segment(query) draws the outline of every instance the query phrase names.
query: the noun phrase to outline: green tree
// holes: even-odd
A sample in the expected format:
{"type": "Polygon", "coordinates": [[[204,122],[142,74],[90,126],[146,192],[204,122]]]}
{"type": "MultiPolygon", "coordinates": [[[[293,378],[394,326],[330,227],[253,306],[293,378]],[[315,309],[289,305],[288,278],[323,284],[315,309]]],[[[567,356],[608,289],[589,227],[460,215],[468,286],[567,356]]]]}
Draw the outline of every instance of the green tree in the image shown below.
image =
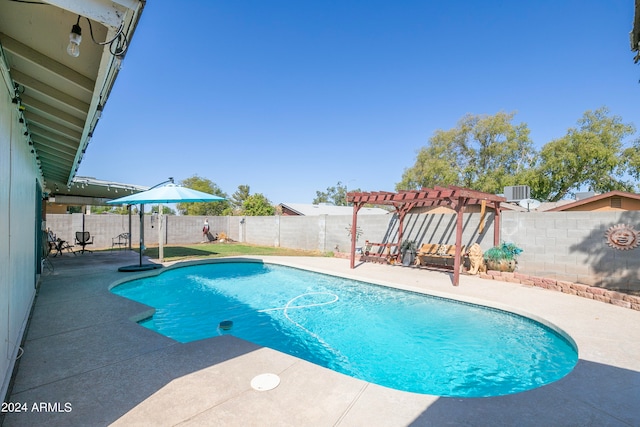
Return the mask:
{"type": "MultiPolygon", "coordinates": [[[[186,203],[178,203],[176,206],[181,215],[186,215],[215,216],[219,216],[229,209],[230,205],[229,201],[225,200],[218,202],[186,203]]],[[[194,175],[180,182],[182,186],[215,195],[226,199],[229,196],[225,193],[214,183],[211,180],[194,175]]]]}
{"type": "MultiPolygon", "coordinates": [[[[328,187],[326,191],[316,191],[316,196],[312,202],[313,204],[326,203],[330,203],[336,206],[348,206],[346,198],[347,191],[347,186],[338,181],[336,186],[328,187]]],[[[362,191],[358,188],[357,189],[353,189],[350,191],[362,191]]]]}
{"type": "Polygon", "coordinates": [[[271,203],[264,195],[260,193],[256,193],[247,197],[244,201],[242,211],[244,215],[251,216],[270,216],[275,214],[275,207],[271,203]]]}
{"type": "Polygon", "coordinates": [[[576,128],[570,128],[565,136],[547,143],[540,151],[538,164],[528,175],[527,184],[532,188],[532,197],[543,200],[558,201],[572,192],[587,187],[590,191],[605,192],[614,190],[633,191],[636,184],[629,177],[639,178],[640,155],[638,155],[638,141],[634,147],[625,149],[622,139],[634,133],[635,129],[632,124],[623,124],[620,116],[610,115],[606,106],[594,111],[586,111],[582,118],[578,120],[576,128]]]}
{"type": "MultiPolygon", "coordinates": [[[[126,205],[113,206],[111,212],[121,215],[127,215],[129,212],[126,205]]],[[[132,214],[136,213],[137,215],[138,210],[138,206],[132,206],[132,211],[131,209],[132,214]]]]}
{"type": "Polygon", "coordinates": [[[466,115],[460,120],[455,128],[448,130],[438,130],[430,139],[428,145],[419,150],[415,164],[404,171],[401,181],[395,186],[397,190],[416,189],[441,185],[457,185],[487,192],[500,193],[505,186],[518,184],[523,175],[535,159],[535,152],[529,136],[529,129],[525,123],[512,124],[515,114],[500,112],[494,115],[466,115]]]}
{"type": "MultiPolygon", "coordinates": [[[[163,207],[162,211],[163,215],[175,215],[176,212],[168,206],[164,205],[162,205],[163,207]]],[[[151,212],[158,212],[158,209],[159,205],[152,205],[151,208],[151,212]]]]}
{"type": "Polygon", "coordinates": [[[230,199],[230,201],[234,209],[241,210],[244,203],[250,195],[250,185],[239,185],[237,190],[233,194],[230,199]]]}
{"type": "MultiPolygon", "coordinates": [[[[91,209],[92,214],[100,214],[104,213],[122,215],[128,215],[127,205],[116,205],[114,206],[93,206],[91,209]]],[[[132,213],[137,213],[137,209],[135,204],[132,208],[132,213]]]]}
{"type": "MultiPolygon", "coordinates": [[[[640,139],[636,139],[631,147],[625,149],[623,154],[628,160],[627,169],[627,173],[637,181],[640,181],[640,139]]],[[[636,187],[640,192],[640,186],[636,187]]]]}
{"type": "Polygon", "coordinates": [[[114,206],[92,206],[91,209],[92,214],[94,214],[113,213],[115,208],[114,206]]]}

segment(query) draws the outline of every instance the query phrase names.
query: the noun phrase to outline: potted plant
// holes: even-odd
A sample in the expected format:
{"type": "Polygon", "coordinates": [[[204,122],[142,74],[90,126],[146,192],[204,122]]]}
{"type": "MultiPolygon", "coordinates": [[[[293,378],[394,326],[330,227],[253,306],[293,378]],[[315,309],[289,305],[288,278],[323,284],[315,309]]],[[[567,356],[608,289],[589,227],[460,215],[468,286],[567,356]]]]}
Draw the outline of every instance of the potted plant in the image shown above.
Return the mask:
{"type": "MultiPolygon", "coordinates": [[[[356,245],[363,233],[362,229],[358,226],[357,226],[355,231],[355,235],[356,245]]],[[[346,231],[347,229],[349,239],[351,239],[352,235],[352,226],[350,223],[349,226],[345,227],[346,231]]],[[[360,254],[364,253],[363,248],[359,246],[356,246],[356,248],[355,252],[360,254]]]]}
{"type": "Polygon", "coordinates": [[[409,266],[413,264],[416,255],[417,247],[415,241],[409,240],[404,240],[400,246],[400,250],[402,257],[402,264],[405,266],[409,266]]]}
{"type": "Polygon", "coordinates": [[[503,242],[501,245],[492,247],[483,254],[488,271],[489,270],[512,272],[517,268],[517,257],[523,250],[512,243],[503,242]]]}

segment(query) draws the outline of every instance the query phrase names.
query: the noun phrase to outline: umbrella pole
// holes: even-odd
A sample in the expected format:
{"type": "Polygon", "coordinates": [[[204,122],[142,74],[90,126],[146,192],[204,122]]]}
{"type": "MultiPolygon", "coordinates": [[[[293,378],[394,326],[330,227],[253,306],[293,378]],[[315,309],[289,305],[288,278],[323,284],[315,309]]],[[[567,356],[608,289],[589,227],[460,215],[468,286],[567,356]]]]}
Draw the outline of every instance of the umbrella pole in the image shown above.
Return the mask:
{"type": "Polygon", "coordinates": [[[159,246],[159,252],[158,254],[160,263],[164,262],[163,261],[163,229],[162,225],[163,225],[162,203],[159,203],[158,208],[159,209],[158,216],[158,224],[159,246]]]}
{"type": "Polygon", "coordinates": [[[128,232],[129,232],[128,245],[128,250],[131,251],[132,249],[132,218],[131,214],[132,210],[132,205],[127,205],[128,217],[128,223],[129,227],[128,232]]]}
{"type": "Polygon", "coordinates": [[[139,262],[140,268],[142,265],[142,255],[144,244],[144,204],[140,204],[140,213],[139,211],[140,218],[140,230],[139,234],[140,238],[139,237],[140,242],[139,251],[139,262]]]}

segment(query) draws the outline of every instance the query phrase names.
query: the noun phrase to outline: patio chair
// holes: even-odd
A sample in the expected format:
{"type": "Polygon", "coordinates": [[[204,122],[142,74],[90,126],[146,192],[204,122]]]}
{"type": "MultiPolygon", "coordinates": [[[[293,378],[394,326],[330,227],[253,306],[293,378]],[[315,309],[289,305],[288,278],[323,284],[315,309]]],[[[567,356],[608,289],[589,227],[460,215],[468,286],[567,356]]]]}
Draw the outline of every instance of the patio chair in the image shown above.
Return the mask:
{"type": "Polygon", "coordinates": [[[71,245],[66,241],[56,237],[56,235],[52,231],[48,231],[47,238],[49,248],[48,255],[55,257],[58,255],[62,256],[63,251],[66,250],[70,253],[74,253],[71,245]]]}
{"type": "Polygon", "coordinates": [[[88,245],[93,244],[93,237],[90,236],[90,232],[85,231],[83,232],[76,232],[75,235],[76,244],[82,247],[82,249],[76,252],[78,252],[82,253],[87,252],[93,252],[85,248],[87,244],[88,245]]]}
{"type": "Polygon", "coordinates": [[[125,247],[128,245],[129,237],[129,233],[122,233],[117,236],[112,238],[112,243],[111,250],[113,250],[114,246],[116,246],[120,248],[125,247]]]}

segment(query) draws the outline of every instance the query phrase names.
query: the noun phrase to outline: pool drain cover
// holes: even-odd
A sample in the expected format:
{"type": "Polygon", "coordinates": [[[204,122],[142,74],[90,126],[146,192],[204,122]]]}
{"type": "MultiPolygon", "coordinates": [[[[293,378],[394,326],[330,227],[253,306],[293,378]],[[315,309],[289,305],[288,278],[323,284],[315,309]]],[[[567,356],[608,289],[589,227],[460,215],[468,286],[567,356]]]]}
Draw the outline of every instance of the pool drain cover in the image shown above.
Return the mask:
{"type": "Polygon", "coordinates": [[[280,379],[278,375],[269,373],[265,373],[267,374],[262,374],[257,376],[252,379],[251,384],[252,388],[259,391],[266,391],[271,390],[277,387],[280,383],[280,379]]]}

